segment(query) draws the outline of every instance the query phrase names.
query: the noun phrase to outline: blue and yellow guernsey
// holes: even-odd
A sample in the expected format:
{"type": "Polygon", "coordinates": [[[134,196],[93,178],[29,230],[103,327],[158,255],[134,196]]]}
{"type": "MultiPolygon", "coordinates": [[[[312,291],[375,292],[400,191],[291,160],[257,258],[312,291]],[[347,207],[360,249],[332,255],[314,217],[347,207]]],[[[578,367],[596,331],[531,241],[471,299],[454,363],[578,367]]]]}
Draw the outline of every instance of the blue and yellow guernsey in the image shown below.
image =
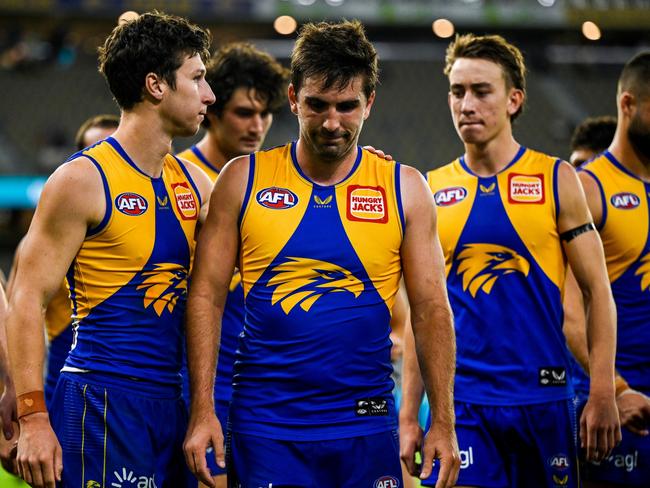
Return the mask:
{"type": "Polygon", "coordinates": [[[522,147],[513,160],[495,176],[479,177],[472,172],[463,157],[426,175],[437,205],[439,233],[445,257],[448,289],[455,320],[457,343],[457,366],[455,382],[455,399],[463,402],[496,405],[523,405],[569,398],[572,394],[569,375],[569,355],[562,330],[563,315],[562,298],[566,264],[557,227],[559,207],[557,193],[557,172],[561,161],[522,147]]]}
{"type": "Polygon", "coordinates": [[[210,180],[214,183],[219,175],[220,170],[215,166],[209,162],[205,156],[195,144],[189,148],[177,154],[179,158],[185,159],[197,165],[209,176],[210,180]]]}
{"type": "Polygon", "coordinates": [[[106,208],[104,218],[98,226],[90,229],[67,274],[73,309],[74,343],[63,370],[101,372],[127,376],[158,384],[179,386],[184,333],[183,322],[186,300],[188,271],[195,243],[194,238],[201,202],[199,193],[184,164],[170,154],[165,157],[161,178],[153,178],[140,171],[116,140],[111,137],[75,155],[87,157],[95,166],[103,179],[106,208]]]}
{"type": "Polygon", "coordinates": [[[392,390],[389,331],[390,314],[401,276],[400,250],[403,234],[403,214],[401,204],[398,164],[385,161],[358,147],[356,161],[348,176],[336,185],[323,186],[313,183],[301,170],[296,159],[296,143],[251,155],[249,181],[240,218],[241,247],[240,262],[245,297],[246,321],[236,358],[230,419],[233,431],[272,438],[295,440],[324,440],[371,434],[396,428],[392,390]]]}
{"type": "Polygon", "coordinates": [[[599,229],[605,251],[608,273],[617,310],[617,344],[616,367],[631,387],[650,395],[650,214],[649,209],[650,183],[643,181],[628,170],[608,151],[581,168],[595,179],[600,190],[603,211],[599,229]]]}

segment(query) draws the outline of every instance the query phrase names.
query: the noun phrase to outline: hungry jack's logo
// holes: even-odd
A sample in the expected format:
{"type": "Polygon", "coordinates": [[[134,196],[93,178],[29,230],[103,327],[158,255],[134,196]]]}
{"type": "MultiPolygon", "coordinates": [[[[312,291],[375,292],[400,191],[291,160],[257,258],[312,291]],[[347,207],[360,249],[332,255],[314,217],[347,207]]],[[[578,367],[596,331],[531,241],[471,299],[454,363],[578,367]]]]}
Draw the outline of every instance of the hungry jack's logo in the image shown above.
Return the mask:
{"type": "Polygon", "coordinates": [[[308,312],[318,299],[327,294],[345,292],[352,293],[356,299],[364,290],[363,282],[354,276],[351,272],[344,268],[328,262],[308,258],[296,257],[287,257],[284,262],[275,266],[272,271],[276,273],[268,282],[267,287],[276,287],[272,296],[272,306],[279,302],[284,312],[288,315],[295,306],[299,305],[304,311],[308,312]]]}
{"type": "Polygon", "coordinates": [[[489,295],[495,283],[501,277],[513,273],[518,272],[528,277],[530,265],[526,258],[518,254],[513,250],[504,246],[482,243],[466,244],[457,257],[459,263],[457,273],[463,277],[463,290],[469,290],[473,298],[480,290],[489,295]]]}

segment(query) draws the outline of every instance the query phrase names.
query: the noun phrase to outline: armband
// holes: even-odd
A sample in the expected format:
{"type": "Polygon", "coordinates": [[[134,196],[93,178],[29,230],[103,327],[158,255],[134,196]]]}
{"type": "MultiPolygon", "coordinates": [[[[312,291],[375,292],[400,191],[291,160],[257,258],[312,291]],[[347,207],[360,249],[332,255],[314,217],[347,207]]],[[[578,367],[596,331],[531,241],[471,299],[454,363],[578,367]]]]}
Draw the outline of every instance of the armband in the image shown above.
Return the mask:
{"type": "Polygon", "coordinates": [[[36,390],[19,395],[16,399],[17,407],[17,415],[18,419],[36,413],[43,412],[47,412],[45,403],[44,392],[36,390]]]}
{"type": "Polygon", "coordinates": [[[560,236],[561,240],[566,241],[564,242],[569,242],[581,234],[595,230],[595,225],[591,222],[584,224],[568,231],[561,233],[560,236]]]}

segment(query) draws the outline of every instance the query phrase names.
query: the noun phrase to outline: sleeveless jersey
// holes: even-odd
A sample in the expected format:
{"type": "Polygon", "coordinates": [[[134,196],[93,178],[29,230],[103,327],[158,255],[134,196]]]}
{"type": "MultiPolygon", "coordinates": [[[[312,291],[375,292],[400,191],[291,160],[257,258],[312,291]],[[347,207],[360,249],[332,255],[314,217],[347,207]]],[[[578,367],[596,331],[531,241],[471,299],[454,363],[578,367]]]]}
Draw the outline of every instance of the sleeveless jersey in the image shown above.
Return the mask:
{"type": "Polygon", "coordinates": [[[64,281],[53,296],[48,305],[45,315],[45,321],[47,337],[50,343],[64,331],[71,323],[71,316],[72,310],[67,287],[64,281]]]}
{"type": "Polygon", "coordinates": [[[455,383],[455,399],[463,402],[493,405],[522,405],[566,399],[573,394],[569,380],[569,355],[562,329],[563,316],[562,297],[565,275],[565,263],[556,222],[559,209],[557,198],[557,173],[560,162],[552,157],[522,147],[512,161],[495,176],[479,177],[472,172],[462,157],[426,175],[437,205],[439,234],[445,257],[448,291],[454,315],[457,341],[457,365],[455,383]]]}
{"type": "Polygon", "coordinates": [[[180,370],[183,350],[184,328],[182,323],[186,301],[188,271],[195,243],[194,236],[201,203],[199,193],[183,163],[170,154],[165,157],[161,178],[153,178],[140,171],[116,140],[111,137],[77,154],[91,160],[103,178],[106,210],[103,220],[97,227],[90,229],[67,274],[73,309],[74,342],[64,370],[95,371],[128,376],[164,385],[180,386],[180,370]]]}
{"type": "Polygon", "coordinates": [[[403,229],[398,163],[385,161],[358,147],[356,161],[348,176],[336,185],[324,186],[313,183],[298,166],[295,143],[251,155],[249,180],[240,218],[240,265],[245,297],[246,321],[237,352],[230,417],[232,428],[236,432],[286,440],[323,440],[367,435],[396,428],[391,375],[389,328],[390,314],[401,275],[400,249],[403,229]]]}
{"type": "MultiPolygon", "coordinates": [[[[222,318],[222,325],[214,394],[215,402],[221,403],[226,407],[232,395],[232,384],[233,366],[239,337],[244,325],[244,300],[240,274],[236,273],[232,279],[222,318]]],[[[213,184],[219,176],[219,170],[207,160],[195,145],[176,155],[196,164],[207,173],[213,184]]],[[[189,399],[189,383],[186,387],[189,399]]]]}
{"type": "Polygon", "coordinates": [[[216,180],[220,171],[217,167],[210,163],[196,145],[194,145],[189,148],[177,154],[178,157],[185,159],[197,165],[209,176],[210,180],[214,183],[216,180]]]}
{"type": "Polygon", "coordinates": [[[650,241],[649,237],[650,219],[649,213],[650,183],[644,182],[621,164],[610,152],[606,152],[581,168],[595,179],[600,190],[603,211],[599,229],[605,251],[608,273],[617,310],[617,344],[616,367],[632,387],[650,395],[650,241]]]}

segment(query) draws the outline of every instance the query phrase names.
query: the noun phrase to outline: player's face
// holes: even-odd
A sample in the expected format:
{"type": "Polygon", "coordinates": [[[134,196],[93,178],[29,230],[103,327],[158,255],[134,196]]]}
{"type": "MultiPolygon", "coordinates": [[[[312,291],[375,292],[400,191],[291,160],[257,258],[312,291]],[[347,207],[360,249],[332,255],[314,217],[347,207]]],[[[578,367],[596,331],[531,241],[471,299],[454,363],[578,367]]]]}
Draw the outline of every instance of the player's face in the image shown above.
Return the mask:
{"type": "Polygon", "coordinates": [[[88,147],[102,140],[107,138],[115,132],[116,128],[114,127],[107,128],[105,127],[91,127],[84,132],[83,141],[84,147],[88,147]]]}
{"type": "Polygon", "coordinates": [[[205,66],[199,55],[197,54],[191,57],[186,57],[183,63],[176,72],[176,85],[174,90],[169,87],[165,98],[161,101],[164,105],[163,110],[169,130],[174,136],[192,136],[197,132],[200,124],[205,116],[208,105],[214,103],[215,96],[205,79],[205,66]]]}
{"type": "Polygon", "coordinates": [[[637,101],[636,108],[631,118],[627,131],[628,137],[638,156],[642,157],[646,160],[650,160],[650,97],[637,101]]]}
{"type": "Polygon", "coordinates": [[[587,161],[591,159],[596,156],[596,152],[590,149],[586,148],[577,148],[573,150],[570,156],[569,161],[574,167],[578,167],[587,161]]]}
{"type": "Polygon", "coordinates": [[[272,123],[273,115],[268,109],[266,101],[257,95],[256,90],[245,87],[235,89],[230,99],[226,104],[220,117],[209,115],[211,123],[209,129],[214,136],[221,152],[229,160],[235,157],[259,150],[272,123]]]}
{"type": "Polygon", "coordinates": [[[289,100],[292,112],[297,115],[300,127],[300,138],[310,152],[316,155],[324,162],[336,162],[345,158],[356,146],[363,123],[369,115],[375,96],[374,91],[367,99],[363,90],[363,76],[356,76],[342,89],[335,87],[323,89],[323,81],[319,78],[309,77],[305,79],[299,93],[295,92],[293,85],[289,86],[289,100]]]}
{"type": "Polygon", "coordinates": [[[507,89],[505,76],[500,65],[489,60],[469,58],[460,58],[454,62],[449,74],[450,88],[448,99],[454,124],[458,134],[465,144],[486,144],[496,137],[505,129],[511,126],[510,116],[517,111],[523,100],[523,93],[515,88],[507,89]]]}

